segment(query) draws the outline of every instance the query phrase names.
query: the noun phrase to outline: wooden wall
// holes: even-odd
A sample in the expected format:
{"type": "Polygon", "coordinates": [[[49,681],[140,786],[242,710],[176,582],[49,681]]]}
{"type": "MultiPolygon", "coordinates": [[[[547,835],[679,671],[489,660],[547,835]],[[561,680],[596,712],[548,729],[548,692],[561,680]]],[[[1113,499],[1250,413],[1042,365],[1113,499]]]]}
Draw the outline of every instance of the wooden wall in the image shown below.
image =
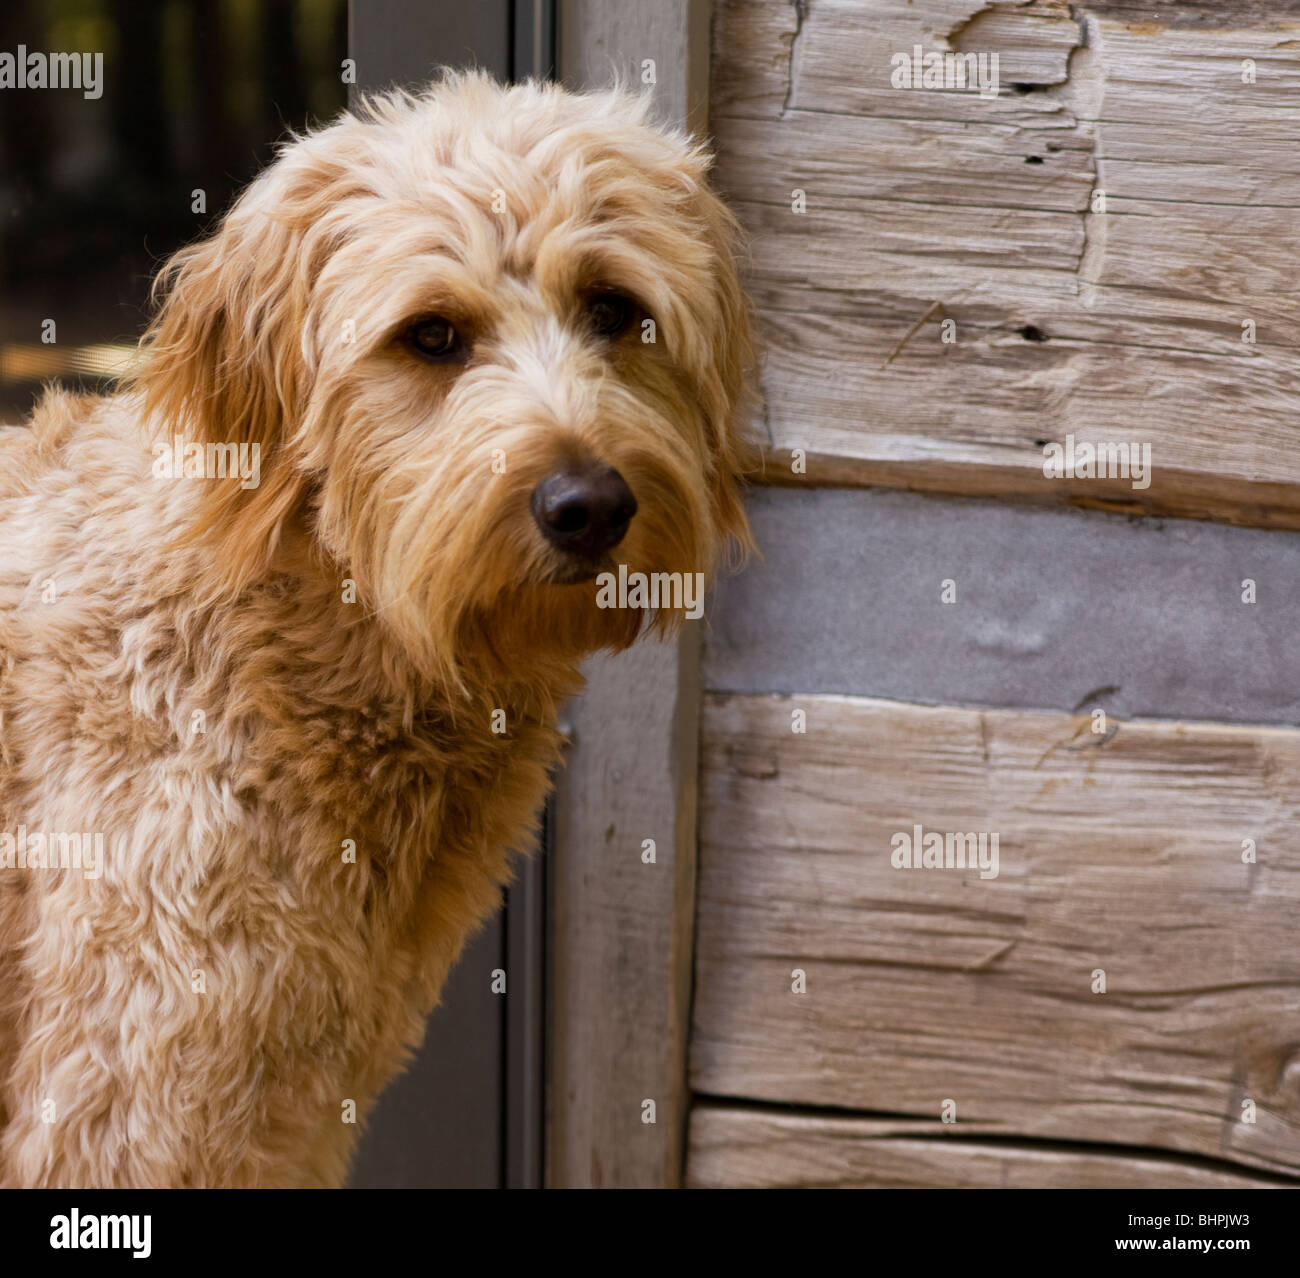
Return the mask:
{"type": "Polygon", "coordinates": [[[1300,9],[1294,3],[1158,5],[1181,20],[1152,20],[1152,6],[1120,3],[983,4],[982,0],[721,0],[715,8],[711,122],[719,157],[718,178],[752,236],[752,286],[773,352],[765,377],[770,483],[790,479],[790,450],[807,449],[811,479],[1024,497],[1028,495],[1290,528],[1300,527],[1300,472],[1293,421],[1300,306],[1293,279],[1300,256],[1300,162],[1296,155],[1300,9]],[[922,48],[999,52],[1000,96],[892,88],[891,55],[922,48]],[[1043,442],[1126,439],[1151,444],[1154,478],[1150,486],[1043,477],[1043,442]],[[806,212],[792,212],[793,192],[803,191],[806,212]]]}
{"type": "MultiPolygon", "coordinates": [[[[763,377],[766,484],[811,490],[826,485],[912,488],[961,510],[970,496],[1113,512],[1056,519],[1045,544],[1006,547],[1009,575],[1028,584],[1020,606],[965,622],[972,657],[995,650],[1005,665],[1004,693],[961,687],[962,652],[907,700],[884,700],[869,661],[839,660],[857,681],[827,687],[825,649],[844,649],[844,583],[816,557],[828,539],[796,531],[774,559],[826,587],[796,591],[806,659],[759,652],[781,581],[722,597],[706,652],[700,754],[700,839],[686,1183],[696,1185],[1263,1187],[1300,1185],[1300,727],[1288,708],[1242,723],[1241,705],[1271,705],[1269,689],[1300,686],[1294,617],[1258,610],[1262,656],[1215,702],[1215,662],[1227,664],[1259,535],[1223,528],[1222,583],[1178,589],[1145,639],[1163,676],[1150,714],[1092,717],[1131,681],[1082,672],[1123,665],[1123,629],[1104,619],[1088,640],[1088,610],[1109,619],[1114,595],[1138,588],[1124,566],[1136,554],[1157,577],[1191,518],[1276,530],[1291,564],[1300,514],[1297,265],[1300,261],[1300,7],[1257,2],[1152,6],[963,0],[719,0],[714,9],[710,116],[721,185],[751,235],[750,283],[769,348],[763,377]],[[1000,52],[998,97],[891,87],[891,55],[923,49],[1000,52]],[[998,833],[1000,872],[892,868],[891,840],[919,824],[925,831],[998,833]],[[1153,481],[1045,478],[1043,445],[1066,439],[1150,444],[1153,481]],[[1040,604],[1073,591],[1073,632],[1058,686],[1022,699],[1013,689],[1016,651],[1050,660],[1054,635],[1040,604]],[[1106,570],[1064,581],[1054,571],[1050,537],[1106,548],[1106,570]]],[[[941,573],[854,601],[874,642],[880,613],[937,606],[941,573]]],[[[880,534],[865,516],[837,532],[842,543],[880,534]]],[[[967,575],[953,614],[980,599],[967,575]]],[[[1283,573],[1268,588],[1290,599],[1296,583],[1283,573]]]]}
{"type": "MultiPolygon", "coordinates": [[[[949,1182],[937,1144],[947,1130],[961,1138],[951,1176],[962,1183],[1024,1182],[1042,1159],[1032,1147],[965,1147],[974,1136],[1112,1144],[1198,1156],[1201,1179],[1264,1184],[1246,1170],[1300,1175],[1300,1010],[1296,934],[1300,908],[1300,733],[1287,730],[1150,721],[1115,722],[1094,734],[1091,716],[916,706],[854,697],[708,697],[704,711],[701,862],[691,1080],[701,1097],[745,1098],[766,1108],[748,1114],[704,1101],[692,1124],[694,1183],[769,1183],[812,1179],[819,1151],[852,1180],[949,1182]],[[999,860],[987,870],[894,869],[892,840],[922,830],[997,834],[999,860]],[[1242,861],[1247,839],[1257,859],[1242,861]]],[[[1048,1167],[1058,1181],[1072,1169],[1088,1184],[1111,1183],[1107,1160],[1069,1158],[1048,1167]]]]}

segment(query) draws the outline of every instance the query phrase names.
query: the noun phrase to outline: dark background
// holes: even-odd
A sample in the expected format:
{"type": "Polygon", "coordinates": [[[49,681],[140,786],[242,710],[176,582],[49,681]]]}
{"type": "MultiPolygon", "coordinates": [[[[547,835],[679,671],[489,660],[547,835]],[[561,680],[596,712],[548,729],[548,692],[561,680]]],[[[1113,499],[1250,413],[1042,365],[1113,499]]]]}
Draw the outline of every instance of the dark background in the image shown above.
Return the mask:
{"type": "Polygon", "coordinates": [[[0,7],[0,50],[103,52],[103,96],[88,101],[78,89],[6,90],[0,97],[0,336],[9,349],[0,369],[0,415],[10,422],[30,409],[45,368],[15,357],[14,348],[40,344],[43,319],[57,320],[58,349],[37,352],[64,368],[77,366],[76,348],[91,343],[133,344],[145,324],[150,280],[165,257],[215,222],[241,187],[272,158],[276,139],[338,112],[347,99],[338,69],[347,49],[347,3],[341,0],[5,0],[0,7]],[[204,191],[207,212],[193,212],[195,190],[204,191]]]}

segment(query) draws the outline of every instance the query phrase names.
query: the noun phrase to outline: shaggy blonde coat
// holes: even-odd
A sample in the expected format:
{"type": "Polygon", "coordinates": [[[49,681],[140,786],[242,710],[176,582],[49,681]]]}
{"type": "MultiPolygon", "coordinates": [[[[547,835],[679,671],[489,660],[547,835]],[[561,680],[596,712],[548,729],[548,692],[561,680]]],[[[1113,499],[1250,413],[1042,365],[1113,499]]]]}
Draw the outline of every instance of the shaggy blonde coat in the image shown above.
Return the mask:
{"type": "Polygon", "coordinates": [[[0,431],[0,832],[102,834],[103,874],[12,863],[0,868],[0,1181],[11,1186],[336,1186],[344,1183],[355,1138],[380,1089],[408,1061],[467,936],[497,908],[513,851],[528,849],[557,752],[556,705],[581,687],[576,664],[589,651],[631,643],[647,618],[595,606],[595,584],[572,579],[529,515],[529,494],[559,464],[593,458],[622,472],[640,506],[616,557],[633,571],[708,571],[723,548],[748,537],[735,481],[746,460],[736,424],[753,350],[733,258],[733,221],[705,185],[707,158],[684,139],[646,125],[643,104],[616,92],[583,96],[534,85],[503,89],[481,76],[449,76],[421,96],[390,95],[285,148],[207,240],[176,255],[159,280],[160,307],[135,378],[111,398],[47,392],[28,425],[0,431]],[[261,481],[167,477],[159,460],[173,442],[258,446],[261,481]],[[465,360],[441,365],[417,358],[405,336],[427,316],[446,317],[466,339],[465,360]],[[583,299],[612,289],[636,306],[636,324],[614,339],[584,329],[583,299]]]}

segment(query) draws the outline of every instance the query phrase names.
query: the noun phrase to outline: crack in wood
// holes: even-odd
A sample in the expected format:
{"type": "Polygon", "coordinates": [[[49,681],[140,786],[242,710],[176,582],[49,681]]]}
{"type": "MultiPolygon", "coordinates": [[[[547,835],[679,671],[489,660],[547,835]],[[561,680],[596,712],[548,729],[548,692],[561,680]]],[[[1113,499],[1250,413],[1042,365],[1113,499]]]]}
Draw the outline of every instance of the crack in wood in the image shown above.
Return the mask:
{"type": "MultiPolygon", "coordinates": [[[[1300,1186],[1300,1175],[1238,1159],[1229,1146],[1217,1155],[1191,1153],[1151,1144],[1065,1139],[1004,1131],[999,1123],[966,1116],[948,1125],[932,1117],[902,1112],[858,1110],[846,1107],[798,1104],[763,1098],[695,1091],[692,1095],[691,1163],[703,1153],[694,1124],[704,1117],[738,1125],[765,1120],[796,1135],[804,1128],[817,1137],[854,1142],[880,1148],[915,1142],[951,1144],[955,1151],[985,1149],[1037,1155],[1053,1154],[1122,1161],[1155,1162],[1172,1169],[1193,1169],[1207,1174],[1247,1178],[1264,1185],[1292,1188],[1300,1186]]],[[[782,1159],[773,1145],[770,1158],[778,1167],[782,1159]]],[[[826,1183],[842,1183],[841,1177],[826,1183]]]]}

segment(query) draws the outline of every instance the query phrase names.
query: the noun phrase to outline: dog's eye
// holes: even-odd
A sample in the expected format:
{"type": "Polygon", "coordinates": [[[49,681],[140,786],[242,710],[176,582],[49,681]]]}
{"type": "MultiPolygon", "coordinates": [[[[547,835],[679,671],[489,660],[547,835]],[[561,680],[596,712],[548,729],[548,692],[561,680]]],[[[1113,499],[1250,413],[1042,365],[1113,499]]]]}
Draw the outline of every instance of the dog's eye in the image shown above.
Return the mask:
{"type": "Polygon", "coordinates": [[[463,343],[460,335],[450,322],[439,317],[430,317],[412,326],[407,335],[408,341],[417,354],[434,361],[446,361],[459,358],[463,352],[463,343]]]}
{"type": "Polygon", "coordinates": [[[585,309],[586,317],[591,330],[599,336],[613,338],[626,330],[634,317],[635,305],[629,298],[617,293],[605,292],[589,297],[585,309]]]}

